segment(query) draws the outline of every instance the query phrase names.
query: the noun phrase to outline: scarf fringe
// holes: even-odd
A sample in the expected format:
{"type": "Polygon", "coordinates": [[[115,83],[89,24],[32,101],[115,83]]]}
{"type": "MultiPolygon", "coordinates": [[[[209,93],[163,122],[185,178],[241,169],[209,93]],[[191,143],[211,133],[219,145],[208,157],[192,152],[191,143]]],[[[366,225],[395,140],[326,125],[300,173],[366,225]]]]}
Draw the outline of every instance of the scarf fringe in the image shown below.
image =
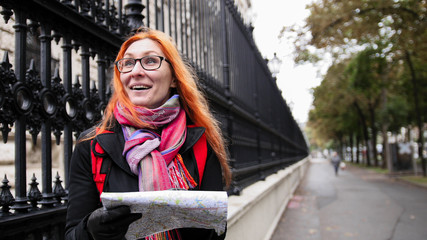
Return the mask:
{"type": "Polygon", "coordinates": [[[182,240],[182,239],[179,233],[175,228],[174,230],[172,230],[155,234],[152,235],[144,238],[147,240],[182,240]]]}
{"type": "Polygon", "coordinates": [[[168,168],[170,180],[174,188],[186,189],[187,190],[192,188],[196,188],[197,184],[188,171],[185,166],[182,158],[180,154],[177,154],[175,158],[169,166],[168,168]]]}

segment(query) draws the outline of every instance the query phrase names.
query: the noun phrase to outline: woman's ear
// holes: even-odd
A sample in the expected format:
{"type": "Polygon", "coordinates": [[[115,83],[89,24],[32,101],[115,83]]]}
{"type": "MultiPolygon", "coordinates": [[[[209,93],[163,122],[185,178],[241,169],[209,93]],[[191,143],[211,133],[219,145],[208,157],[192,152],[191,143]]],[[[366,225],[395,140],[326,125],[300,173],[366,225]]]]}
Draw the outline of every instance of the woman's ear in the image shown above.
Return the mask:
{"type": "Polygon", "coordinates": [[[177,86],[177,82],[176,78],[173,78],[171,82],[170,88],[171,87],[172,88],[176,88],[177,86]]]}

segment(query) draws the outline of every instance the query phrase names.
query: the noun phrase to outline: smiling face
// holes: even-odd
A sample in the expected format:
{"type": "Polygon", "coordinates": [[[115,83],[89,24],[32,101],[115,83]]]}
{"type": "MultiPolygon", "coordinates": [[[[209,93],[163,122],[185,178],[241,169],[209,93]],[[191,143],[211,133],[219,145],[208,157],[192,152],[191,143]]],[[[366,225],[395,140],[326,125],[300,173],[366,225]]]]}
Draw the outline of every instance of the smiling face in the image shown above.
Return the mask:
{"type": "MultiPolygon", "coordinates": [[[[133,104],[151,109],[158,108],[170,98],[171,92],[171,88],[176,88],[176,83],[173,77],[171,67],[169,63],[163,60],[159,69],[149,71],[142,68],[140,62],[137,62],[131,71],[127,73],[120,73],[120,79],[127,94],[130,100],[133,104]]],[[[153,55],[165,57],[158,43],[150,39],[142,39],[131,44],[125,52],[123,58],[131,58],[138,59],[149,55],[153,55]]]]}

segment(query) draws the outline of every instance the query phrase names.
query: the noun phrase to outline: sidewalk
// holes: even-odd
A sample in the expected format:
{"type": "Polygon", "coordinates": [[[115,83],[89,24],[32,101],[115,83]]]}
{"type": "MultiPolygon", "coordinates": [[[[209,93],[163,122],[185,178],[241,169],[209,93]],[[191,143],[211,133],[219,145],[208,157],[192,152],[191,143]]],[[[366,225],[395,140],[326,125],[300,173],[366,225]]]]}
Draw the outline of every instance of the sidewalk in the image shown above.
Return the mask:
{"type": "Polygon", "coordinates": [[[367,239],[372,240],[414,240],[427,239],[427,188],[417,186],[365,169],[349,166],[336,177],[330,163],[324,159],[313,159],[304,179],[289,202],[286,210],[278,224],[271,240],[303,240],[307,239],[326,240],[357,239],[363,240],[367,239]]]}

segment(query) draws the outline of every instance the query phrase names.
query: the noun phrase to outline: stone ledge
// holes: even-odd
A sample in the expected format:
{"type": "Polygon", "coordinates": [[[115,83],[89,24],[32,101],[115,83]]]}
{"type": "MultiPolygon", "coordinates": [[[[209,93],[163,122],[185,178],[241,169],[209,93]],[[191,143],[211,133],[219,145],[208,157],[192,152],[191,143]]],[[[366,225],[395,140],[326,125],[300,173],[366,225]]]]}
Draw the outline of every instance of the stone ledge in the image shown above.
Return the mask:
{"type": "Polygon", "coordinates": [[[309,163],[308,157],[284,169],[279,171],[275,174],[269,176],[263,181],[259,181],[243,189],[239,196],[230,196],[229,198],[227,235],[226,240],[249,239],[254,239],[265,240],[270,238],[283,212],[286,208],[286,205],[304,175],[309,163]]]}

